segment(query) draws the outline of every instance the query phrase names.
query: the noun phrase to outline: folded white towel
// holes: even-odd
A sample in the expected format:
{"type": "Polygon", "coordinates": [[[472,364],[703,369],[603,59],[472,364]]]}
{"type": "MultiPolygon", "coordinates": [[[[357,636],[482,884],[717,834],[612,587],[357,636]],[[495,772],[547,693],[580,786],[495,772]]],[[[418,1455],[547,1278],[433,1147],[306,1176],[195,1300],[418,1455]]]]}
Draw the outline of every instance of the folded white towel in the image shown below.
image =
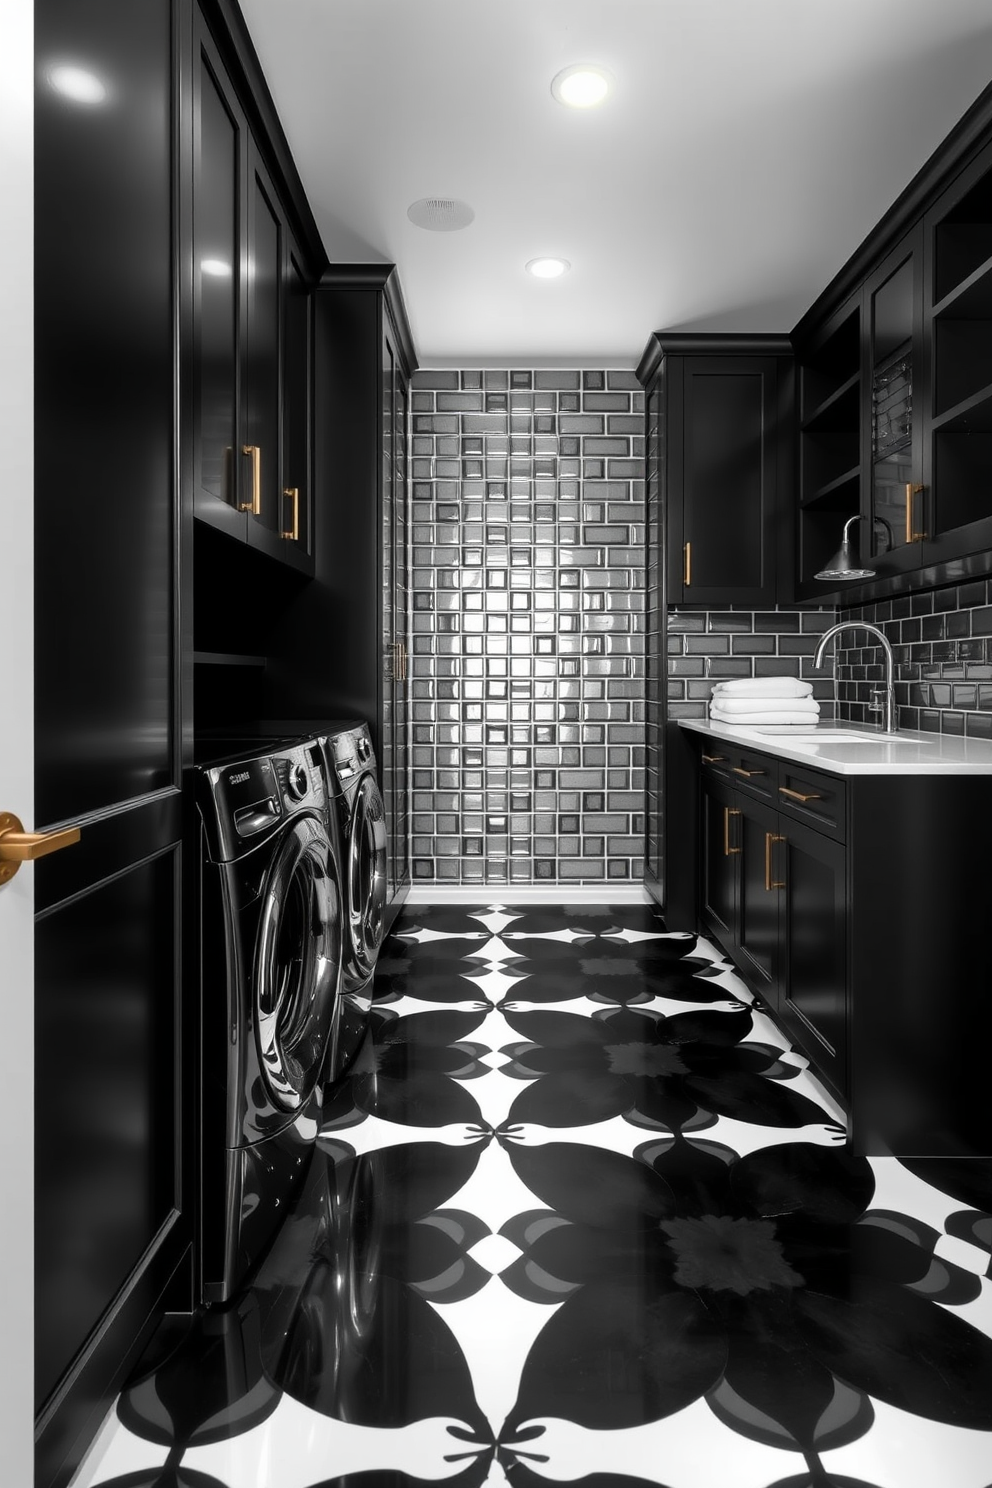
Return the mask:
{"type": "Polygon", "coordinates": [[[792,725],[803,725],[808,728],[816,724],[818,715],[805,710],[799,711],[763,711],[757,710],[745,714],[735,713],[727,714],[716,708],[711,708],[710,718],[736,727],[746,727],[757,724],[792,725]]]}
{"type": "Polygon", "coordinates": [[[739,696],[743,697],[758,696],[763,698],[774,697],[796,698],[810,696],[813,690],[812,683],[787,676],[774,676],[762,678],[743,678],[716,682],[713,686],[713,693],[728,697],[739,696]]]}
{"type": "Polygon", "coordinates": [[[819,712],[819,703],[811,697],[792,698],[780,697],[739,697],[714,694],[711,698],[711,707],[717,707],[728,714],[746,713],[756,709],[762,711],[807,711],[815,714],[819,712]]]}

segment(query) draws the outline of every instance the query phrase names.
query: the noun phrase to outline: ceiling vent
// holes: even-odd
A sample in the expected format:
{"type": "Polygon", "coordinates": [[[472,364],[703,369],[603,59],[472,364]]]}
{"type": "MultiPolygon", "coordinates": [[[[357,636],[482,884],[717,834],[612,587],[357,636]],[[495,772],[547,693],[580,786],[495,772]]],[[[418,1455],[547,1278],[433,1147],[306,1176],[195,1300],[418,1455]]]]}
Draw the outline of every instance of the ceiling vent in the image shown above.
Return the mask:
{"type": "Polygon", "coordinates": [[[408,208],[407,214],[412,223],[423,229],[440,232],[454,231],[467,227],[474,219],[474,211],[467,203],[450,198],[439,197],[419,199],[408,208]]]}

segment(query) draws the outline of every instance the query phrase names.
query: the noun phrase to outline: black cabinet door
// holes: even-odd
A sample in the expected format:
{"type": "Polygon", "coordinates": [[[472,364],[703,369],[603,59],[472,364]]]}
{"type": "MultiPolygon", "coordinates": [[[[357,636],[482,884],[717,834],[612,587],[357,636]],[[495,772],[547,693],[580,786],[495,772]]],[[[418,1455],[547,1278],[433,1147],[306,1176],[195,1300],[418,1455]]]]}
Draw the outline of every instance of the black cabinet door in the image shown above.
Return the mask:
{"type": "Polygon", "coordinates": [[[778,1011],[782,1022],[843,1100],[848,1096],[848,1060],[846,846],[800,824],[783,818],[776,859],[783,883],[781,909],[782,956],[781,995],[778,1011]]]}
{"type": "Polygon", "coordinates": [[[244,439],[241,448],[243,500],[250,511],[247,532],[249,544],[273,552],[282,532],[282,479],[280,397],[281,309],[282,266],[284,249],[283,224],[273,188],[254,141],[249,141],[247,187],[247,319],[244,337],[245,397],[244,439]]]}
{"type": "Polygon", "coordinates": [[[733,790],[721,781],[708,777],[704,772],[700,797],[701,815],[700,848],[700,913],[703,926],[729,954],[736,941],[738,862],[741,850],[740,810],[733,790]]]}
{"type": "Polygon", "coordinates": [[[780,861],[778,857],[781,841],[778,813],[772,808],[749,797],[743,792],[736,792],[736,805],[740,812],[740,858],[737,927],[738,951],[741,963],[753,986],[774,1011],[779,1008],[780,994],[779,918],[781,895],[780,861]]]}
{"type": "Polygon", "coordinates": [[[296,552],[312,564],[312,298],[309,283],[295,244],[290,238],[285,259],[284,286],[284,320],[282,422],[281,541],[295,545],[296,552]]]}
{"type": "Polygon", "coordinates": [[[669,563],[668,603],[703,605],[773,605],[776,597],[776,563],[778,535],[778,363],[776,357],[688,356],[668,372],[669,563]]]}
{"type": "Polygon", "coordinates": [[[922,228],[919,224],[870,276],[863,289],[864,360],[861,380],[864,398],[862,463],[866,474],[867,509],[857,533],[860,554],[881,578],[921,566],[926,528],[921,410],[927,403],[928,370],[922,342],[923,271],[922,228]]]}
{"type": "Polygon", "coordinates": [[[243,477],[244,376],[241,361],[241,340],[246,319],[247,283],[243,261],[247,200],[244,188],[248,145],[247,125],[216,48],[197,11],[194,33],[193,102],[193,189],[192,212],[193,433],[194,509],[196,517],[243,541],[247,532],[243,477]]]}

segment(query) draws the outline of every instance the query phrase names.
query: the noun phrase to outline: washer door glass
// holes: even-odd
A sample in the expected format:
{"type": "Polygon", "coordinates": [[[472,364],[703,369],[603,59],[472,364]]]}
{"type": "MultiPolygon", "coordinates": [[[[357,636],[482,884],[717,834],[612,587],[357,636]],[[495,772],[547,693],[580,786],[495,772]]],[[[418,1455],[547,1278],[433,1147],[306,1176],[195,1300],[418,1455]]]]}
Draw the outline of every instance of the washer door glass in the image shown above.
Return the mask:
{"type": "Polygon", "coordinates": [[[352,814],[349,841],[348,883],[349,893],[349,915],[352,949],[359,972],[365,976],[372,973],[383,936],[386,895],[386,835],[384,805],[376,780],[372,775],[366,773],[358,789],[352,814]]]}
{"type": "Polygon", "coordinates": [[[343,927],[341,895],[335,858],[323,824],[317,818],[301,817],[288,831],[271,866],[264,894],[255,969],[255,1022],[261,1071],[272,1100],[284,1110],[295,1110],[307,1101],[318,1081],[332,1031],[340,971],[343,927]]]}

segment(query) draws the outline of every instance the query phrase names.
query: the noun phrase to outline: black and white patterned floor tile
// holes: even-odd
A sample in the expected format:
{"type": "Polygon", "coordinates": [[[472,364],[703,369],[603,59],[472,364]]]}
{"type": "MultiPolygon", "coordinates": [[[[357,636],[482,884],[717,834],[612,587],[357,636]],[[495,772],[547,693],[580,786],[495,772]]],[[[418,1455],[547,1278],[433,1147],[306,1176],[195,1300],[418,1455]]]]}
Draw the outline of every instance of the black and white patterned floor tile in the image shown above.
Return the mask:
{"type": "Polygon", "coordinates": [[[406,909],[382,951],[369,1036],[325,1110],[305,1188],[251,1285],[233,1307],[161,1329],[76,1481],[87,1488],[410,1488],[444,1479],[468,1487],[507,1480],[516,1488],[581,1481],[585,1488],[983,1488],[992,1484],[992,1173],[989,1165],[857,1159],[846,1146],[842,1115],[715,948],[700,938],[668,934],[652,906],[519,907],[406,909]]]}

